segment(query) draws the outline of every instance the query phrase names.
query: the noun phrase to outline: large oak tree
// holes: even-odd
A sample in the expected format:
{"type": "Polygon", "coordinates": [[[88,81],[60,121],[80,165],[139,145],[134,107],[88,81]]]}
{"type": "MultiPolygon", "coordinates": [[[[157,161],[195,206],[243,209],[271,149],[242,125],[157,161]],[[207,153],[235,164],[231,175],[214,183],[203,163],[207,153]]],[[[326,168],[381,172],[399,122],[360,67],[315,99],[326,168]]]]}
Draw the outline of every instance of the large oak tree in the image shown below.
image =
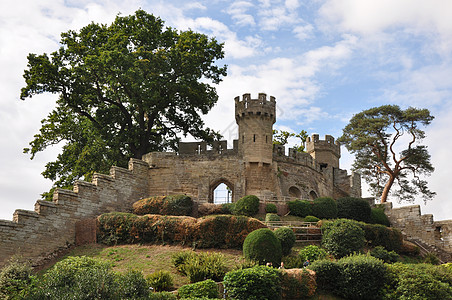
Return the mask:
{"type": "Polygon", "coordinates": [[[220,136],[204,126],[201,115],[207,113],[218,100],[216,90],[210,83],[218,84],[226,73],[226,66],[218,67],[214,62],[224,57],[223,46],[214,39],[192,31],[178,31],[164,26],[162,20],[141,10],[130,16],[118,16],[110,26],[92,23],[79,30],[62,33],[61,48],[50,54],[28,54],[28,67],[23,74],[27,85],[21,90],[21,100],[43,93],[59,94],[55,109],[43,120],[41,129],[24,151],[33,156],[51,145],[62,143],[63,147],[56,161],[47,163],[43,176],[54,181],[56,186],[70,186],[74,180],[90,174],[94,171],[106,173],[111,165],[126,166],[130,157],[139,158],[147,152],[164,150],[170,148],[177,149],[178,136],[189,134],[196,138],[210,141],[220,136]]]}
{"type": "Polygon", "coordinates": [[[426,133],[420,127],[429,125],[434,118],[427,109],[419,109],[410,107],[404,110],[395,105],[385,105],[366,110],[354,115],[343,130],[343,135],[337,140],[344,144],[349,151],[355,155],[355,160],[353,164],[353,169],[360,172],[369,184],[374,194],[381,197],[381,203],[386,202],[390,192],[401,200],[413,201],[418,194],[422,195],[426,201],[436,194],[429,190],[423,177],[432,173],[434,169],[430,161],[430,156],[425,145],[420,144],[426,133]]]}

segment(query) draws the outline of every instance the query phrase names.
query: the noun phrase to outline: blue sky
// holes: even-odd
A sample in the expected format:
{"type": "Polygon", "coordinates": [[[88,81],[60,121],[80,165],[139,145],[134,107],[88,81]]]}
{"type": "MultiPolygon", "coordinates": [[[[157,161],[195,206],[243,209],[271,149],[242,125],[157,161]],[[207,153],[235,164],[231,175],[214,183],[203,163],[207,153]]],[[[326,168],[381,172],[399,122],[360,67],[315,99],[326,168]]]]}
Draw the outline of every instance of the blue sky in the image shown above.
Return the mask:
{"type": "MultiPolygon", "coordinates": [[[[220,131],[230,140],[235,136],[233,97],[249,92],[255,97],[260,91],[276,97],[278,108],[276,128],[298,132],[302,129],[322,135],[329,134],[338,137],[352,115],[368,108],[388,104],[397,104],[404,108],[411,106],[430,109],[436,119],[427,129],[426,139],[436,171],[429,179],[431,189],[437,192],[437,197],[425,205],[420,202],[422,213],[434,213],[435,220],[452,218],[452,206],[449,199],[452,194],[452,163],[450,159],[452,116],[452,0],[314,0],[308,1],[294,0],[226,1],[220,0],[198,1],[90,1],[26,0],[0,3],[0,152],[0,219],[11,219],[15,208],[32,210],[34,203],[51,184],[40,175],[46,162],[54,159],[60,148],[55,147],[37,155],[32,161],[22,151],[40,128],[40,122],[53,108],[56,95],[43,95],[24,101],[19,100],[20,89],[24,84],[22,76],[28,53],[48,53],[58,49],[60,33],[72,29],[78,29],[93,21],[97,23],[111,23],[117,14],[128,15],[141,8],[162,18],[166,25],[183,30],[190,29],[210,35],[225,43],[225,59],[218,64],[228,64],[228,76],[216,87],[220,98],[216,107],[204,118],[208,126],[220,131]]],[[[353,158],[343,150],[342,168],[349,168],[353,158]]]]}

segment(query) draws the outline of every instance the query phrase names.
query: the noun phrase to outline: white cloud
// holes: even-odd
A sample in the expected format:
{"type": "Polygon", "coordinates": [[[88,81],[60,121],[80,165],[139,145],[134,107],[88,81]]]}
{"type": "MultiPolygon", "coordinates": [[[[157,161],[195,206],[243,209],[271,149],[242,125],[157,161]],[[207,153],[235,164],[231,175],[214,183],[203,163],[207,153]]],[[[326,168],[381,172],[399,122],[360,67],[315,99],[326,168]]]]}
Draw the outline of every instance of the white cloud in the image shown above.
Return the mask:
{"type": "Polygon", "coordinates": [[[308,25],[301,25],[294,27],[293,31],[297,39],[302,40],[302,41],[312,37],[313,33],[313,26],[310,24],[306,24],[308,25]]]}
{"type": "Polygon", "coordinates": [[[252,15],[247,13],[248,9],[253,7],[254,6],[251,2],[247,1],[235,1],[230,5],[226,11],[236,23],[234,24],[241,26],[251,26],[255,25],[255,21],[253,16],[252,15]]]}

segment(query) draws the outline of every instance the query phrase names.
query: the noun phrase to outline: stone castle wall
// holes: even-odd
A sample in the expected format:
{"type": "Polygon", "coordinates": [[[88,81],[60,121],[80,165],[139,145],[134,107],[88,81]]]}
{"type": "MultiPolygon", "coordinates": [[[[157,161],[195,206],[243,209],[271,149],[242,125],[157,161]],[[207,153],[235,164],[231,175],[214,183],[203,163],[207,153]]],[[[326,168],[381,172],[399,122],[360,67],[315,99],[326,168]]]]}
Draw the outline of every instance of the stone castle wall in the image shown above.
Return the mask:
{"type": "Polygon", "coordinates": [[[413,205],[396,208],[392,208],[392,203],[389,202],[385,204],[385,212],[391,222],[391,226],[398,228],[404,235],[407,239],[420,241],[425,244],[452,254],[452,220],[438,221],[434,222],[432,214],[421,214],[421,210],[419,205],[413,205]]]}
{"type": "Polygon", "coordinates": [[[36,265],[40,264],[46,260],[50,254],[75,244],[75,237],[76,223],[88,219],[92,219],[103,213],[115,211],[126,211],[130,208],[132,203],[143,197],[147,196],[148,190],[147,178],[149,166],[144,161],[132,159],[129,163],[129,169],[112,167],[110,175],[94,174],[92,183],[80,181],[75,183],[73,191],[57,189],[55,193],[53,202],[37,200],[34,211],[16,210],[12,221],[0,220],[0,267],[4,265],[10,257],[17,254],[31,260],[36,265]]]}

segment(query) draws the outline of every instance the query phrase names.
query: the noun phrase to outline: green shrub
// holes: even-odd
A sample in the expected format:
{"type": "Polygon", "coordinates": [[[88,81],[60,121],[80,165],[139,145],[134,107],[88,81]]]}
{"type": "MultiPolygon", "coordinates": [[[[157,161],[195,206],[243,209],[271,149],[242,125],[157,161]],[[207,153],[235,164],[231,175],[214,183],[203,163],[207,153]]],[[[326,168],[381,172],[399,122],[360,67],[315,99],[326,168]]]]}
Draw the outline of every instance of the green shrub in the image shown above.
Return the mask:
{"type": "Polygon", "coordinates": [[[158,292],[154,293],[150,293],[147,299],[148,300],[177,300],[177,298],[175,294],[168,292],[158,292]]]}
{"type": "Polygon", "coordinates": [[[304,247],[299,251],[299,255],[302,261],[304,262],[309,259],[311,263],[315,261],[325,259],[327,256],[327,252],[323,249],[315,245],[309,245],[304,247]]]}
{"type": "Polygon", "coordinates": [[[312,214],[312,202],[311,202],[307,200],[294,200],[288,202],[288,208],[290,212],[291,215],[293,215],[301,217],[305,217],[312,214]]]}
{"type": "Polygon", "coordinates": [[[340,218],[352,219],[358,221],[369,222],[371,214],[371,208],[368,201],[360,198],[348,197],[343,197],[345,198],[340,198],[336,200],[337,206],[337,217],[340,218]]]}
{"type": "Polygon", "coordinates": [[[32,268],[29,264],[21,262],[18,259],[14,258],[9,261],[7,265],[2,268],[0,272],[0,298],[5,299],[14,299],[20,295],[23,295],[35,279],[32,273],[32,268]]]}
{"type": "Polygon", "coordinates": [[[304,222],[318,222],[320,219],[314,216],[307,216],[304,218],[304,222]]]}
{"type": "Polygon", "coordinates": [[[266,227],[265,224],[254,218],[250,218],[245,216],[221,215],[217,216],[209,216],[198,220],[195,226],[192,228],[193,232],[193,237],[195,246],[201,248],[241,248],[246,237],[249,233],[257,229],[266,227]]]}
{"type": "Polygon", "coordinates": [[[266,213],[275,213],[276,215],[277,211],[277,208],[275,204],[273,203],[267,203],[265,209],[266,213]]]}
{"type": "Polygon", "coordinates": [[[281,293],[281,274],[277,269],[264,266],[257,266],[252,268],[242,269],[229,272],[225,275],[224,281],[224,285],[229,297],[233,299],[264,300],[279,300],[281,293]]]}
{"type": "Polygon", "coordinates": [[[291,228],[287,227],[281,227],[274,230],[274,233],[280,242],[281,243],[282,255],[286,256],[290,254],[292,248],[295,243],[296,238],[295,234],[291,228]]]}
{"type": "Polygon", "coordinates": [[[284,264],[285,269],[302,268],[303,268],[303,264],[304,262],[300,256],[298,255],[292,255],[283,256],[282,261],[284,264]]]}
{"type": "Polygon", "coordinates": [[[225,214],[233,214],[235,209],[235,203],[223,203],[225,204],[221,204],[222,212],[220,213],[225,214]]]}
{"type": "Polygon", "coordinates": [[[118,293],[120,299],[141,299],[149,295],[149,286],[141,271],[131,270],[126,273],[127,274],[121,275],[117,275],[117,281],[119,284],[118,289],[118,293]]]}
{"type": "Polygon", "coordinates": [[[165,270],[159,270],[150,274],[146,277],[148,284],[157,292],[165,291],[169,291],[173,286],[173,280],[172,276],[170,272],[165,270]]]}
{"type": "MultiPolygon", "coordinates": [[[[69,257],[57,263],[49,270],[45,273],[42,280],[40,280],[39,287],[31,297],[30,295],[30,299],[109,299],[123,295],[120,288],[120,281],[115,273],[112,272],[110,264],[95,259],[84,257],[69,257]]],[[[132,290],[128,286],[127,291],[132,290]]]]}
{"type": "Polygon", "coordinates": [[[345,256],[362,250],[365,244],[365,234],[363,229],[359,226],[354,221],[346,219],[338,219],[334,221],[327,223],[323,226],[323,230],[322,245],[327,251],[336,257],[340,258],[345,256]]]}
{"type": "Polygon", "coordinates": [[[337,293],[346,299],[379,299],[382,297],[387,271],[386,267],[381,260],[368,255],[352,255],[341,259],[337,262],[339,266],[341,274],[338,286],[337,293]]]}
{"type": "Polygon", "coordinates": [[[387,266],[389,274],[385,290],[385,299],[389,299],[393,300],[400,299],[423,299],[427,300],[442,299],[452,299],[452,272],[446,270],[440,266],[436,266],[428,264],[409,264],[395,263],[387,266]]]}
{"type": "Polygon", "coordinates": [[[257,196],[253,195],[249,195],[245,196],[240,199],[235,203],[234,214],[238,215],[253,216],[258,213],[259,207],[259,199],[257,196]]]}
{"type": "Polygon", "coordinates": [[[276,214],[274,213],[267,213],[265,219],[266,222],[279,221],[282,219],[276,214]]]}
{"type": "Polygon", "coordinates": [[[375,224],[380,224],[389,227],[390,225],[389,219],[388,218],[384,212],[384,208],[376,207],[375,207],[371,209],[370,222],[370,223],[375,224]]]}
{"type": "Polygon", "coordinates": [[[394,251],[399,252],[402,246],[403,241],[403,237],[400,231],[394,228],[389,228],[383,225],[373,224],[357,223],[365,232],[365,237],[368,243],[371,247],[382,246],[390,251],[394,251]]]}
{"type": "Polygon", "coordinates": [[[112,212],[114,213],[109,213],[103,214],[98,217],[99,230],[98,231],[98,240],[108,245],[114,245],[122,243],[130,243],[134,240],[130,235],[131,228],[133,223],[139,216],[129,213],[112,212]]]}
{"type": "Polygon", "coordinates": [[[332,292],[338,290],[338,284],[341,278],[341,271],[339,265],[335,262],[327,260],[317,260],[307,267],[308,268],[316,272],[316,280],[318,288],[322,290],[332,292]]]}
{"type": "Polygon", "coordinates": [[[318,198],[314,200],[312,207],[312,215],[320,219],[333,219],[337,217],[337,205],[335,200],[331,198],[327,197],[322,197],[324,198],[318,198]]]}
{"type": "Polygon", "coordinates": [[[370,255],[377,258],[381,259],[386,263],[393,263],[398,261],[399,255],[394,251],[388,251],[382,246],[377,246],[370,251],[370,255]]]}
{"type": "Polygon", "coordinates": [[[138,201],[133,204],[133,213],[139,215],[151,214],[170,215],[183,216],[187,216],[191,215],[193,207],[193,200],[189,196],[185,195],[172,195],[168,196],[158,196],[142,199],[138,201]]]}
{"type": "Polygon", "coordinates": [[[224,256],[220,253],[214,253],[207,252],[197,253],[190,251],[183,251],[173,255],[172,261],[175,266],[182,274],[187,275],[191,283],[205,280],[206,279],[212,279],[216,281],[221,281],[226,273],[227,269],[224,256]]]}
{"type": "Polygon", "coordinates": [[[178,289],[178,296],[183,299],[186,298],[201,298],[205,297],[210,298],[219,298],[219,295],[217,285],[213,280],[209,279],[191,284],[188,284],[183,286],[178,289]]]}
{"type": "Polygon", "coordinates": [[[274,233],[274,232],[267,228],[263,228],[254,231],[249,234],[246,238],[243,244],[243,254],[246,259],[258,261],[261,264],[265,264],[270,261],[275,266],[280,264],[282,255],[282,251],[281,244],[279,240],[274,233]]]}
{"type": "Polygon", "coordinates": [[[438,265],[440,264],[440,260],[437,256],[436,254],[430,252],[426,254],[425,254],[423,258],[423,262],[426,263],[434,265],[438,265]]]}

